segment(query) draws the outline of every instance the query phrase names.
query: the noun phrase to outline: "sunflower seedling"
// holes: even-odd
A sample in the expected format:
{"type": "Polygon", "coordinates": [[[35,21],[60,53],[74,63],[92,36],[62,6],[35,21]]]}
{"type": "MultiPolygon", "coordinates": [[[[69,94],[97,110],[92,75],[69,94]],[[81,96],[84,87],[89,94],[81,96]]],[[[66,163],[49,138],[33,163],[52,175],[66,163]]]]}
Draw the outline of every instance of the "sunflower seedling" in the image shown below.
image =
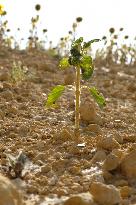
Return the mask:
{"type": "MultiPolygon", "coordinates": [[[[92,57],[88,55],[88,51],[90,48],[92,43],[97,42],[100,40],[98,39],[94,39],[87,42],[83,42],[83,37],[80,37],[80,38],[74,41],[73,42],[71,46],[70,52],[68,57],[65,57],[61,60],[59,65],[60,69],[64,69],[68,68],[72,66],[75,68],[76,75],[75,86],[75,137],[78,139],[80,136],[80,101],[81,87],[80,83],[81,77],[85,80],[89,80],[93,74],[94,68],[92,57]]],[[[66,86],[62,85],[57,85],[49,94],[45,105],[48,109],[50,107],[54,107],[56,104],[56,102],[61,95],[64,91],[66,86]]],[[[100,107],[103,107],[105,104],[105,100],[104,98],[98,91],[95,87],[87,87],[86,85],[86,89],[88,89],[90,93],[100,107]]]]}

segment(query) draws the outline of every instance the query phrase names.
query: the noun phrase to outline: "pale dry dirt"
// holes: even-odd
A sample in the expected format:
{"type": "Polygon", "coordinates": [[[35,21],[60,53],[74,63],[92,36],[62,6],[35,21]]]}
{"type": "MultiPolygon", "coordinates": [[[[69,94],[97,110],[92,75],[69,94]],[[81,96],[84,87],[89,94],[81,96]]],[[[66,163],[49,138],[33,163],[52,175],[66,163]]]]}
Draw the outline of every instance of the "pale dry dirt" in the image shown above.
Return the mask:
{"type": "Polygon", "coordinates": [[[57,204],[73,205],[98,204],[136,204],[136,125],[136,67],[122,66],[96,67],[94,77],[86,83],[88,86],[94,85],[102,92],[106,99],[106,107],[101,110],[96,105],[93,100],[89,101],[89,94],[83,89],[81,100],[82,109],[85,106],[87,110],[83,110],[83,114],[87,111],[87,120],[81,120],[81,138],[79,142],[76,141],[73,131],[74,127],[74,86],[68,85],[63,95],[58,102],[58,109],[46,110],[44,106],[49,92],[53,86],[60,84],[70,84],[73,82],[72,78],[73,72],[63,72],[58,69],[58,61],[49,56],[43,52],[33,51],[34,52],[4,50],[0,50],[0,173],[8,178],[15,184],[22,195],[23,199],[26,204],[42,205],[57,204]],[[23,65],[27,66],[25,78],[22,82],[13,83],[11,79],[11,70],[13,61],[18,61],[22,61],[23,65]],[[8,160],[8,156],[12,156],[16,157],[22,151],[23,161],[23,167],[17,177],[13,170],[10,171],[8,160]],[[89,193],[93,196],[90,202],[77,202],[79,197],[70,200],[72,201],[65,202],[72,194],[89,193]],[[107,193],[115,199],[112,202],[106,201],[107,193]],[[88,120],[88,116],[92,116],[92,118],[88,120]],[[112,184],[115,187],[107,187],[112,184]],[[101,200],[98,199],[98,194],[101,200]]]}

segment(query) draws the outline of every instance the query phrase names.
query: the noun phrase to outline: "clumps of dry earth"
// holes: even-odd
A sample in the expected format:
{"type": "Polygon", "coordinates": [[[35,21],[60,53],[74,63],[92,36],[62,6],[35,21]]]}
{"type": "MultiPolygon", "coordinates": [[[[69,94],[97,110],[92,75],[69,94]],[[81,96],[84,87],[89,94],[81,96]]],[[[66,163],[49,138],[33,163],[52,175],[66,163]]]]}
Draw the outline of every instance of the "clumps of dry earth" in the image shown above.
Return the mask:
{"type": "Polygon", "coordinates": [[[0,160],[0,205],[8,205],[6,204],[14,205],[28,204],[35,205],[98,205],[129,205],[136,204],[136,101],[136,86],[135,81],[136,71],[136,67],[123,67],[119,66],[109,67],[96,67],[96,73],[92,80],[87,84],[96,85],[106,98],[107,104],[103,110],[100,110],[91,99],[86,91],[82,91],[81,102],[81,136],[80,143],[76,141],[73,130],[74,120],[74,89],[72,85],[72,79],[73,71],[67,72],[60,72],[57,66],[58,62],[47,54],[43,52],[35,52],[1,50],[0,57],[0,160]],[[66,91],[59,101],[57,109],[45,110],[44,104],[51,87],[63,83],[69,86],[66,91]],[[23,80],[18,82],[13,82],[11,76],[12,65],[13,61],[21,61],[24,66],[27,66],[27,71],[23,80]]]}

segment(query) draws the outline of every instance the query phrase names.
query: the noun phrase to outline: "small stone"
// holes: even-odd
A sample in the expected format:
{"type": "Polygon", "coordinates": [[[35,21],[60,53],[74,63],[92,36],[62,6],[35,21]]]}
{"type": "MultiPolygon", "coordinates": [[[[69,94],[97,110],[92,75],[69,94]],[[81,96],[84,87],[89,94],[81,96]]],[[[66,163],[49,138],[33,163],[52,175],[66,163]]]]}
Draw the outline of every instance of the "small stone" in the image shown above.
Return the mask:
{"type": "Polygon", "coordinates": [[[89,124],[87,128],[84,130],[95,133],[100,134],[102,133],[102,131],[99,125],[95,124],[89,124]]]}
{"type": "Polygon", "coordinates": [[[49,165],[45,165],[41,166],[41,172],[43,173],[47,173],[51,171],[51,166],[49,165]]]}
{"type": "Polygon", "coordinates": [[[55,133],[54,135],[54,139],[58,142],[62,141],[60,142],[64,141],[63,142],[71,140],[75,139],[74,138],[74,134],[70,129],[63,127],[65,128],[61,128],[63,129],[59,132],[61,133],[55,133]]]}
{"type": "Polygon", "coordinates": [[[102,138],[98,141],[97,146],[99,148],[105,149],[111,151],[116,148],[120,148],[120,144],[112,137],[104,137],[102,138]]]}
{"type": "Polygon", "coordinates": [[[123,198],[128,198],[132,193],[132,188],[128,186],[124,186],[120,188],[120,193],[122,198],[125,199],[123,198]]]}
{"type": "Polygon", "coordinates": [[[106,157],[106,158],[103,165],[103,169],[109,171],[114,170],[118,167],[119,163],[119,160],[117,156],[111,153],[106,157]]]}
{"type": "Polygon", "coordinates": [[[96,116],[96,111],[95,107],[93,103],[87,100],[86,101],[81,103],[80,108],[80,116],[81,120],[87,122],[87,123],[91,122],[95,122],[96,116]]]}
{"type": "Polygon", "coordinates": [[[95,201],[101,205],[112,205],[121,203],[121,198],[120,193],[116,187],[112,185],[108,185],[98,182],[94,182],[91,184],[90,191],[90,192],[93,196],[95,201]]]}
{"type": "Polygon", "coordinates": [[[64,84],[67,85],[73,85],[73,84],[75,81],[75,77],[74,73],[70,72],[72,73],[67,73],[64,77],[64,84]]]}
{"type": "Polygon", "coordinates": [[[114,136],[114,139],[120,144],[124,143],[123,142],[123,138],[120,134],[116,133],[114,136]]]}
{"type": "Polygon", "coordinates": [[[2,97],[6,99],[6,101],[11,101],[13,98],[13,93],[9,90],[5,90],[7,91],[3,91],[1,94],[2,97]]]}
{"type": "Polygon", "coordinates": [[[80,166],[71,166],[73,167],[69,167],[68,170],[70,173],[77,175],[81,173],[81,170],[80,166]]]}
{"type": "Polygon", "coordinates": [[[0,81],[8,81],[10,77],[9,73],[7,72],[3,72],[1,73],[0,74],[0,81]]]}
{"type": "Polygon", "coordinates": [[[87,192],[87,193],[78,194],[73,196],[72,196],[65,201],[64,201],[63,205],[95,205],[95,203],[93,201],[92,195],[91,194],[87,192]]]}
{"type": "Polygon", "coordinates": [[[17,190],[16,186],[7,178],[1,175],[0,176],[0,205],[23,205],[21,197],[18,191],[17,190]]]}
{"type": "Polygon", "coordinates": [[[99,162],[101,162],[105,160],[106,158],[106,152],[103,150],[98,150],[95,154],[93,158],[92,159],[92,163],[99,162]]]}
{"type": "Polygon", "coordinates": [[[130,153],[126,154],[126,155],[123,159],[121,163],[121,172],[128,178],[135,178],[136,176],[136,150],[132,150],[130,153]]]}
{"type": "Polygon", "coordinates": [[[125,154],[125,152],[120,149],[113,149],[112,151],[112,155],[113,154],[118,157],[119,161],[120,161],[120,163],[123,158],[125,154]]]}

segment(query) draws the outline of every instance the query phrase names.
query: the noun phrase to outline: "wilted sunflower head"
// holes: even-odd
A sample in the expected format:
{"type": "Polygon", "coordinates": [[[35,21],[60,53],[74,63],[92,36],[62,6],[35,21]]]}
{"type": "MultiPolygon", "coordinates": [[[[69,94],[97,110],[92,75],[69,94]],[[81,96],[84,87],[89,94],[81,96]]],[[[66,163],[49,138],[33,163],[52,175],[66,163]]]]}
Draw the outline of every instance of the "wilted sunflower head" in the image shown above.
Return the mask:
{"type": "Polygon", "coordinates": [[[112,35],[115,31],[115,30],[113,27],[109,29],[109,31],[112,35]]]}
{"type": "Polygon", "coordinates": [[[41,9],[41,5],[40,4],[36,4],[35,6],[35,10],[39,11],[41,9]]]}
{"type": "Polygon", "coordinates": [[[119,30],[122,31],[125,29],[121,27],[119,30]]]}
{"type": "Polygon", "coordinates": [[[76,20],[76,22],[79,22],[77,23],[82,22],[83,18],[82,20],[82,17],[77,17],[76,20]]]}
{"type": "Polygon", "coordinates": [[[0,4],[0,15],[3,15],[4,11],[3,8],[4,10],[4,6],[0,4]]]}
{"type": "Polygon", "coordinates": [[[72,31],[67,32],[71,35],[72,33],[72,31]]]}
{"type": "Polygon", "coordinates": [[[130,36],[126,35],[125,34],[124,39],[128,39],[129,37],[130,36]]]}
{"type": "Polygon", "coordinates": [[[6,11],[2,11],[4,12],[0,15],[4,16],[8,13],[6,11]]]}
{"type": "Polygon", "coordinates": [[[47,29],[43,29],[43,33],[46,33],[48,30],[47,29]]]}
{"type": "Polygon", "coordinates": [[[118,35],[114,35],[114,39],[118,39],[118,35]]]}
{"type": "Polygon", "coordinates": [[[34,39],[30,36],[29,35],[28,40],[32,40],[34,39]]]}
{"type": "Polygon", "coordinates": [[[106,40],[107,38],[108,37],[104,36],[103,35],[102,40],[106,40]]]}

